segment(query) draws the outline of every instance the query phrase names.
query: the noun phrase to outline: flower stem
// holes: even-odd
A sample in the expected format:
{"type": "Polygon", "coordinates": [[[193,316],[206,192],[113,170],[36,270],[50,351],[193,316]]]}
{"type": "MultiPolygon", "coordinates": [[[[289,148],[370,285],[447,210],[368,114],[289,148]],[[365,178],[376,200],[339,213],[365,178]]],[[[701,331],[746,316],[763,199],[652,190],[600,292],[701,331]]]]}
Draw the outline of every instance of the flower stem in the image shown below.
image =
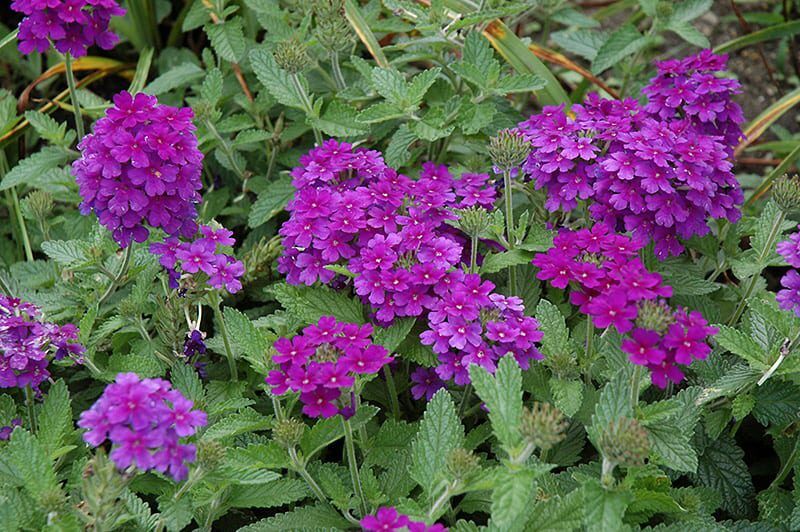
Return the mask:
{"type": "MultiPolygon", "coordinates": [[[[507,237],[508,249],[511,250],[515,248],[514,235],[513,203],[512,200],[511,175],[509,170],[505,170],[503,174],[504,185],[505,214],[507,237]]],[[[516,267],[511,265],[508,269],[509,277],[509,295],[516,295],[517,285],[516,267]]]]}
{"type": "Polygon", "coordinates": [[[396,387],[390,367],[387,365],[383,367],[383,372],[386,380],[393,417],[398,420],[400,419],[400,413],[398,396],[396,387]]]}
{"type": "Polygon", "coordinates": [[[298,474],[302,477],[316,497],[322,502],[327,505],[330,504],[322,489],[319,485],[307,470],[305,466],[298,456],[295,447],[291,445],[288,449],[288,453],[292,462],[292,466],[298,474]]]}
{"type": "Polygon", "coordinates": [[[634,413],[639,401],[639,396],[641,380],[643,374],[644,368],[635,364],[632,378],[631,389],[631,406],[634,413]]]}
{"type": "Polygon", "coordinates": [[[33,391],[30,385],[27,385],[24,390],[26,406],[27,408],[30,426],[31,433],[35,435],[37,431],[37,421],[34,402],[34,396],[33,391]]]}
{"type": "Polygon", "coordinates": [[[458,414],[460,419],[463,419],[465,414],[466,408],[469,402],[471,396],[472,390],[472,384],[468,383],[465,387],[459,407],[459,412],[458,414]]]}
{"type": "MultiPolygon", "coordinates": [[[[314,116],[313,106],[309,97],[301,83],[297,74],[295,73],[290,74],[290,78],[297,94],[301,101],[305,112],[308,117],[314,116]]],[[[312,126],[312,128],[317,145],[321,145],[323,143],[323,139],[321,133],[317,128],[312,126]]]]}
{"type": "Polygon", "coordinates": [[[347,88],[347,86],[342,73],[339,61],[339,57],[337,52],[331,50],[330,55],[330,60],[332,69],[333,77],[334,78],[337,90],[341,91],[347,88]]]}
{"type": "Polygon", "coordinates": [[[72,67],[71,54],[66,52],[65,57],[65,72],[73,110],[78,142],[84,137],[84,125],[80,106],[77,95],[77,91],[75,79],[72,67]]]}
{"type": "MultiPolygon", "coordinates": [[[[776,241],[780,233],[780,229],[785,219],[785,213],[781,210],[775,219],[768,235],[767,241],[758,258],[758,262],[762,264],[768,255],[774,251],[776,241]]],[[[746,308],[747,302],[755,288],[761,276],[759,272],[750,278],[742,297],[734,313],[729,320],[727,325],[732,326],[736,324],[746,308]]]]}
{"type": "Polygon", "coordinates": [[[126,275],[130,265],[132,254],[132,245],[129,244],[125,251],[122,264],[117,274],[98,301],[98,307],[109,298],[120,284],[122,280],[126,275]]]}
{"type": "Polygon", "coordinates": [[[11,195],[14,206],[14,209],[21,232],[26,259],[29,263],[34,261],[32,249],[25,221],[21,211],[20,202],[16,191],[16,187],[11,187],[11,195]]]}
{"type": "Polygon", "coordinates": [[[231,380],[235,382],[238,381],[238,372],[235,357],[231,346],[227,329],[219,301],[216,302],[215,309],[215,314],[219,323],[220,329],[220,333],[222,337],[226,356],[228,362],[231,380]]]}
{"type": "Polygon", "coordinates": [[[478,240],[478,235],[476,234],[471,236],[470,270],[470,273],[477,273],[477,256],[478,240]]]}
{"type": "Polygon", "coordinates": [[[363,490],[356,458],[353,431],[349,420],[342,418],[342,422],[344,430],[344,437],[351,479],[353,486],[354,492],[359,502],[362,517],[368,514],[366,499],[363,490]]]}

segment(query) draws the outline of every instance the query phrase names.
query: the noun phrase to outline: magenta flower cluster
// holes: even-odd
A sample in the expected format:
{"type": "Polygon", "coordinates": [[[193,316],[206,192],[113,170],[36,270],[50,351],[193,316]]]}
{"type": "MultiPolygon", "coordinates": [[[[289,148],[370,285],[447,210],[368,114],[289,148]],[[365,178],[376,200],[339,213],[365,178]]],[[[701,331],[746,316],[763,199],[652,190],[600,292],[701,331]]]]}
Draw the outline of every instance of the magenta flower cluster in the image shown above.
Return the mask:
{"type": "Polygon", "coordinates": [[[372,342],[373,327],[369,324],[342,323],[329,316],[324,316],[315,324],[305,327],[302,333],[291,338],[280,338],[274,345],[276,351],[271,360],[279,365],[279,369],[271,371],[266,379],[274,394],[281,395],[288,391],[299,392],[304,414],[313,417],[329,418],[354,405],[343,405],[341,399],[344,390],[352,388],[358,375],[375,374],[393,359],[385,348],[372,342]]]}
{"type": "Polygon", "coordinates": [[[123,16],[126,12],[119,4],[117,0],[12,0],[11,9],[25,15],[19,26],[18,47],[20,52],[27,55],[35,51],[44,53],[49,49],[51,40],[59,52],[77,57],[85,56],[88,48],[95,44],[106,50],[112,49],[119,40],[118,36],[109,30],[109,23],[112,16],[123,16]]]}
{"type": "Polygon", "coordinates": [[[680,383],[685,376],[678,365],[689,366],[693,360],[705,360],[712,349],[707,342],[709,337],[717,333],[718,329],[710,326],[700,313],[696,311],[689,312],[684,309],[679,309],[674,312],[672,322],[664,333],[637,327],[631,332],[630,337],[622,341],[621,350],[628,354],[630,362],[647,367],[650,371],[653,384],[660,388],[665,388],[668,382],[680,383]]]}
{"type": "Polygon", "coordinates": [[[135,373],[119,373],[114,383],[108,385],[101,396],[91,407],[80,415],[78,426],[87,430],[82,438],[95,448],[110,440],[112,447],[110,458],[121,471],[133,465],[141,471],[152,470],[171,475],[177,482],[186,479],[188,472],[188,464],[196,459],[196,448],[193,444],[181,443],[181,439],[194,435],[198,428],[207,425],[207,416],[205,412],[193,408],[194,404],[163,379],[140,379],[135,373]]]}
{"type": "Polygon", "coordinates": [[[106,111],[106,115],[94,124],[93,133],[83,138],[79,144],[82,157],[72,164],[82,198],[81,213],[87,214],[94,209],[101,224],[111,231],[115,240],[124,248],[133,241],[142,242],[150,236],[147,225],[163,229],[170,236],[192,237],[197,231],[195,205],[200,201],[202,154],[198,149],[192,121],[193,113],[190,108],[177,108],[160,104],[154,96],[139,93],[134,96],[125,91],[114,96],[114,106],[106,111]]]}
{"type": "Polygon", "coordinates": [[[202,225],[192,241],[182,241],[176,237],[168,237],[162,242],[152,243],[149,248],[151,253],[159,257],[159,263],[169,272],[171,288],[178,288],[180,278],[184,275],[206,274],[207,284],[216,289],[224,289],[231,293],[238,292],[242,287],[240,279],[244,273],[244,264],[225,252],[236,243],[232,232],[222,227],[216,229],[207,225],[202,225]]]}
{"type": "Polygon", "coordinates": [[[542,355],[535,345],[544,337],[535,318],[524,315],[524,307],[520,298],[504,296],[493,292],[494,284],[488,281],[482,281],[478,274],[468,274],[455,270],[448,275],[449,282],[428,316],[428,329],[419,336],[423,345],[430,345],[440,360],[435,372],[443,380],[453,380],[458,386],[470,383],[468,368],[472,363],[494,373],[498,359],[511,352],[522,369],[528,369],[531,359],[541,359],[542,355]]]}
{"type": "Polygon", "coordinates": [[[447,528],[440,524],[428,525],[421,521],[412,521],[407,515],[401,514],[393,507],[380,507],[374,514],[365,516],[360,522],[362,530],[374,532],[391,532],[405,530],[409,532],[447,532],[447,528]]]}
{"type": "Polygon", "coordinates": [[[741,109],[730,98],[739,91],[738,81],[718,77],[716,73],[724,69],[727,57],[705,52],[679,61],[670,61],[657,64],[659,73],[645,90],[651,101],[643,107],[632,99],[621,101],[604,100],[594,93],[581,105],[574,105],[569,117],[562,107],[545,107],[543,112],[520,124],[519,129],[529,137],[533,148],[524,168],[538,187],[548,191],[546,207],[551,210],[576,208],[577,200],[591,200],[590,210],[593,217],[616,229],[629,231],[642,240],[655,242],[655,252],[660,258],[679,254],[684,249],[679,240],[708,233],[707,218],[723,218],[733,222],[739,220],[743,195],[732,170],[733,148],[742,135],[740,125],[743,120],[741,109]]]}
{"type": "Polygon", "coordinates": [[[80,364],[85,349],[78,341],[78,328],[71,324],[62,326],[42,321],[41,312],[35,305],[0,294],[0,388],[23,387],[30,386],[35,389],[49,377],[48,365],[50,356],[58,361],[68,356],[80,364]]]}
{"type": "Polygon", "coordinates": [[[532,262],[538,267],[537,278],[548,282],[556,288],[564,289],[571,285],[570,302],[578,306],[581,312],[591,317],[595,326],[599,328],[614,327],[620,334],[630,331],[638,314],[638,305],[642,302],[672,295],[672,288],[662,284],[662,278],[659,274],[648,271],[637,254],[643,243],[624,235],[614,233],[605,224],[596,224],[592,229],[561,230],[554,239],[553,247],[544,253],[537,254],[532,262]]]}
{"type": "Polygon", "coordinates": [[[782,289],[777,293],[776,298],[780,308],[793,312],[800,318],[800,274],[797,269],[800,268],[800,231],[789,236],[788,240],[777,243],[777,251],[784,259],[788,265],[792,267],[782,278],[780,282],[782,289]]]}
{"type": "Polygon", "coordinates": [[[301,158],[301,165],[293,170],[293,184],[299,191],[287,207],[291,217],[280,229],[284,251],[279,261],[279,269],[291,284],[331,283],[337,275],[325,267],[338,263],[356,274],[355,287],[363,301],[377,308],[376,319],[382,323],[389,323],[397,316],[418,316],[431,305],[436,285],[445,273],[460,261],[462,248],[454,232],[443,222],[454,217],[449,209],[475,205],[490,206],[495,198],[494,190],[487,185],[490,176],[483,174],[462,174],[458,180],[443,166],[424,164],[418,180],[412,180],[387,167],[379,152],[353,148],[348,144],[330,140],[301,158]]]}

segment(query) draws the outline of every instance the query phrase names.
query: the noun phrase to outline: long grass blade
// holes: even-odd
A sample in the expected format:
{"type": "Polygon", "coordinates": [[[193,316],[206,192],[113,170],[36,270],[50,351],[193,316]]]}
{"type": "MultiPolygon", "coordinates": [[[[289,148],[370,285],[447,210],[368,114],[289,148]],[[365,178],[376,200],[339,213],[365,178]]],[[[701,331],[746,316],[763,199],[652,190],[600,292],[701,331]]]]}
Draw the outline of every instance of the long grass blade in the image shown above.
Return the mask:
{"type": "Polygon", "coordinates": [[[387,68],[390,66],[388,61],[375,36],[369,27],[360,10],[359,6],[352,0],[345,0],[344,3],[345,16],[362,42],[380,67],[387,68]]]}
{"type": "Polygon", "coordinates": [[[739,155],[748,146],[754,142],[777,120],[797,104],[800,103],[800,87],[789,93],[766,109],[751,122],[744,130],[745,139],[737,147],[735,151],[735,155],[739,155]]]}
{"type": "Polygon", "coordinates": [[[139,58],[134,76],[128,91],[132,94],[135,94],[142,91],[147,81],[154,54],[154,48],[146,48],[141,54],[139,58]]]}
{"type": "Polygon", "coordinates": [[[759,186],[745,203],[745,208],[751,205],[765,194],[767,193],[775,179],[784,174],[800,156],[800,143],[794,150],[793,150],[782,160],[780,164],[773,169],[763,180],[759,186]]]}
{"type": "Polygon", "coordinates": [[[4,36],[0,42],[0,51],[6,46],[16,40],[18,35],[19,30],[16,29],[4,36]]]}
{"type": "Polygon", "coordinates": [[[800,32],[800,20],[792,21],[774,25],[728,41],[714,48],[714,53],[725,53],[734,51],[761,42],[794,35],[800,32]]]}

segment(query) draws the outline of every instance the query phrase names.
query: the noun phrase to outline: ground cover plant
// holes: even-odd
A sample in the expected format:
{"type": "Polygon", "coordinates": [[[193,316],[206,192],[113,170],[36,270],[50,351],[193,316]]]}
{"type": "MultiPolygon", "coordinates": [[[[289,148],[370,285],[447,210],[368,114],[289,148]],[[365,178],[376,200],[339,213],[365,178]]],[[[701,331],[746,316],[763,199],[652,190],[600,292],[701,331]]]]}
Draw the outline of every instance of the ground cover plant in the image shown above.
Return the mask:
{"type": "Polygon", "coordinates": [[[800,2],[469,0],[14,0],[0,8],[0,221],[0,521],[4,530],[374,530],[445,531],[800,530],[800,178],[795,174],[800,145],[795,106],[800,102],[800,2]]]}

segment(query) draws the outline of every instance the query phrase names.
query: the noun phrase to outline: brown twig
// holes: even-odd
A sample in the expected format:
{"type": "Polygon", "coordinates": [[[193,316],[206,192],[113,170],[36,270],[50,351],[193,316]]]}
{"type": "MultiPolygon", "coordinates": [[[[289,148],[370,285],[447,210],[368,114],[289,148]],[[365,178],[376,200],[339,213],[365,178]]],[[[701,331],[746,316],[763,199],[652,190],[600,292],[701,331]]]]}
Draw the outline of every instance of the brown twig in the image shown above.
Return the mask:
{"type": "MultiPolygon", "coordinates": [[[[249,102],[253,102],[254,100],[252,93],[249,88],[245,79],[243,73],[239,64],[235,62],[231,62],[231,66],[235,76],[245,95],[249,102]]],[[[220,24],[220,19],[213,11],[213,7],[211,4],[210,0],[202,0],[204,6],[210,10],[210,18],[214,24],[220,24]]]]}
{"type": "Polygon", "coordinates": [[[737,163],[743,165],[752,165],[771,166],[775,166],[779,165],[782,161],[782,159],[765,158],[747,157],[738,157],[736,160],[737,163]]]}

